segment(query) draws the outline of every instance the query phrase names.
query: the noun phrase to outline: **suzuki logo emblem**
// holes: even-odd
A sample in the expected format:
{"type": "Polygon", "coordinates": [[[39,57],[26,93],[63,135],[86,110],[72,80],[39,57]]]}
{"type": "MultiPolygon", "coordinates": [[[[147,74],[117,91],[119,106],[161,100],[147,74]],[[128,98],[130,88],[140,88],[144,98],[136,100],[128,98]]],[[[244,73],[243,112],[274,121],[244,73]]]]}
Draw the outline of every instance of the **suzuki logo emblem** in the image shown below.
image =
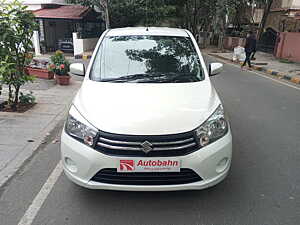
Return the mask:
{"type": "Polygon", "coordinates": [[[153,150],[152,144],[150,142],[146,141],[141,144],[142,148],[141,150],[147,154],[148,153],[153,150]]]}

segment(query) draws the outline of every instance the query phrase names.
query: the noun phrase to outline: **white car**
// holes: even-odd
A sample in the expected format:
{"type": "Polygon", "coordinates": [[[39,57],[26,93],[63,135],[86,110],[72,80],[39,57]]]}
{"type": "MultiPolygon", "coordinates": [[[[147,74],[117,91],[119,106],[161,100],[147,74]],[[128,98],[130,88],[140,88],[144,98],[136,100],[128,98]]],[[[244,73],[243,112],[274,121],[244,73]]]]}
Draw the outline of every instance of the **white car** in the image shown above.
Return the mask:
{"type": "Polygon", "coordinates": [[[72,64],[70,68],[71,72],[78,75],[86,75],[81,88],[74,99],[61,138],[61,155],[65,173],[70,180],[81,186],[92,189],[101,189],[139,191],[161,191],[202,189],[215,185],[224,179],[229,171],[232,155],[232,138],[229,124],[221,102],[215,89],[212,85],[209,76],[218,74],[222,68],[222,63],[211,63],[208,71],[198,46],[193,36],[189,31],[181,29],[148,27],[150,28],[126,28],[107,30],[100,38],[86,72],[83,64],[72,64]]]}

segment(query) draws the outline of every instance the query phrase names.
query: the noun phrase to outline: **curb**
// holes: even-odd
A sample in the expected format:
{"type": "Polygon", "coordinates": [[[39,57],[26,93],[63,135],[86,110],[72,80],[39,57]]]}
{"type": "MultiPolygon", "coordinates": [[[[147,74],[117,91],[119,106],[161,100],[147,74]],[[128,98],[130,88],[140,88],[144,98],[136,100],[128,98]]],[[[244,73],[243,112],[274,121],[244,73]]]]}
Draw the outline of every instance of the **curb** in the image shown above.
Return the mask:
{"type": "Polygon", "coordinates": [[[66,105],[64,110],[60,113],[46,126],[41,134],[37,137],[35,137],[35,142],[31,143],[28,143],[22,150],[9,164],[0,171],[0,190],[8,184],[9,182],[25,164],[27,161],[31,159],[44,143],[44,142],[49,135],[46,134],[48,133],[52,133],[55,129],[58,126],[63,122],[68,112],[69,107],[68,106],[70,105],[66,105]]]}
{"type": "Polygon", "coordinates": [[[87,60],[91,58],[93,56],[90,54],[81,54],[79,55],[75,55],[74,58],[76,59],[80,59],[87,60]]]}
{"type": "MultiPolygon", "coordinates": [[[[73,98],[75,96],[81,82],[78,82],[78,87],[74,86],[71,91],[73,93],[68,96],[69,100],[63,103],[64,107],[49,121],[42,128],[40,133],[33,137],[34,142],[29,142],[10,160],[0,171],[0,197],[2,192],[2,191],[6,186],[14,177],[20,171],[22,171],[23,166],[26,166],[27,162],[31,160],[40,149],[43,149],[43,146],[49,144],[53,133],[57,128],[62,126],[68,113],[69,108],[73,98]]],[[[0,113],[4,115],[6,113],[0,113]]],[[[35,113],[34,112],[29,113],[35,113]]]]}
{"type": "MultiPolygon", "coordinates": [[[[267,67],[257,66],[253,65],[252,68],[255,70],[267,73],[268,74],[276,77],[280,79],[283,79],[296,84],[300,84],[300,78],[291,76],[291,75],[280,72],[266,68],[267,67]]],[[[241,62],[234,62],[231,60],[225,57],[220,56],[216,54],[211,53],[207,53],[208,55],[228,61],[232,63],[239,64],[244,64],[241,62]]]]}

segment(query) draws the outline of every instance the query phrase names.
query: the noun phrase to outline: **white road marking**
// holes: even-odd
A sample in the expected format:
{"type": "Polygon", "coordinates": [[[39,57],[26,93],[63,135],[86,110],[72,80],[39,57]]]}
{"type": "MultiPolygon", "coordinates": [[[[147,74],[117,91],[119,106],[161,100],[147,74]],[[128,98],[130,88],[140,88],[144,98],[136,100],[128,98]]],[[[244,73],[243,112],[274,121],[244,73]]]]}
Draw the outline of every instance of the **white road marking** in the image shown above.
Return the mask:
{"type": "Polygon", "coordinates": [[[36,196],[32,203],[27,210],[24,215],[21,219],[18,225],[31,225],[44,202],[54,186],[56,182],[62,173],[63,169],[61,160],[59,162],[48,178],[46,182],[36,196]]]}
{"type": "MultiPolygon", "coordinates": [[[[275,78],[270,77],[261,73],[254,71],[247,70],[245,71],[240,71],[243,72],[248,72],[256,74],[258,76],[266,78],[272,80],[276,82],[284,85],[295,89],[300,90],[300,88],[293,85],[279,80],[275,78]]],[[[240,68],[240,66],[234,64],[228,63],[224,60],[220,59],[216,57],[211,56],[209,57],[215,58],[223,62],[228,65],[231,65],[235,67],[240,68]]]]}

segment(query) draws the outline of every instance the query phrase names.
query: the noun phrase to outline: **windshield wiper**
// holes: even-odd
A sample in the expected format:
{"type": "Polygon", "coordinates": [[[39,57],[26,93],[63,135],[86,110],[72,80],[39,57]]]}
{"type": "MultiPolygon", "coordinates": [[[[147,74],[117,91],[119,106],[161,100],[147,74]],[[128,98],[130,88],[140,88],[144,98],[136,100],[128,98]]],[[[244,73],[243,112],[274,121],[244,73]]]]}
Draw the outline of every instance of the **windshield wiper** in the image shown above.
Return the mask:
{"type": "Polygon", "coordinates": [[[125,82],[129,81],[142,80],[143,82],[150,81],[156,81],[154,80],[161,77],[165,77],[170,73],[145,73],[141,74],[136,74],[114,78],[102,79],[99,81],[104,82],[125,82]]]}
{"type": "Polygon", "coordinates": [[[169,81],[172,82],[196,82],[201,80],[194,74],[190,73],[185,73],[187,74],[179,74],[176,76],[171,77],[169,81]]]}
{"type": "Polygon", "coordinates": [[[154,73],[148,73],[136,74],[114,78],[102,79],[101,82],[134,82],[132,81],[139,83],[164,83],[175,82],[173,83],[180,82],[191,82],[200,81],[200,80],[196,75],[191,73],[187,73],[163,72],[158,72],[154,73]]]}

